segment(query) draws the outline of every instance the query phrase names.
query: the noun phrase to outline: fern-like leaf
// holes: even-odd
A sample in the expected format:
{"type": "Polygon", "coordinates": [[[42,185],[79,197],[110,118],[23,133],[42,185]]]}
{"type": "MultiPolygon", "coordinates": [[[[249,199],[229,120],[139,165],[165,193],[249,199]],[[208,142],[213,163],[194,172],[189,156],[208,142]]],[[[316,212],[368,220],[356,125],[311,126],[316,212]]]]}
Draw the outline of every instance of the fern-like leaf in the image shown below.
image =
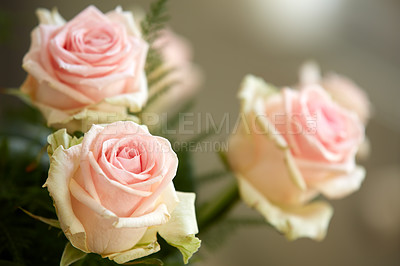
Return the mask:
{"type": "Polygon", "coordinates": [[[155,72],[162,68],[163,64],[163,60],[161,55],[159,51],[153,46],[154,41],[159,37],[161,30],[165,28],[165,24],[169,19],[167,12],[167,4],[168,0],[158,0],[150,5],[150,9],[145,18],[141,23],[143,38],[148,42],[150,46],[146,60],[145,71],[149,81],[149,88],[151,89],[154,84],[159,81],[163,79],[166,75],[160,76],[156,80],[152,80],[155,72]]]}
{"type": "Polygon", "coordinates": [[[144,36],[145,40],[151,44],[158,36],[159,31],[164,28],[165,24],[169,19],[169,17],[167,14],[167,8],[166,3],[167,5],[168,0],[158,0],[150,5],[150,10],[141,24],[143,36],[144,36]]]}

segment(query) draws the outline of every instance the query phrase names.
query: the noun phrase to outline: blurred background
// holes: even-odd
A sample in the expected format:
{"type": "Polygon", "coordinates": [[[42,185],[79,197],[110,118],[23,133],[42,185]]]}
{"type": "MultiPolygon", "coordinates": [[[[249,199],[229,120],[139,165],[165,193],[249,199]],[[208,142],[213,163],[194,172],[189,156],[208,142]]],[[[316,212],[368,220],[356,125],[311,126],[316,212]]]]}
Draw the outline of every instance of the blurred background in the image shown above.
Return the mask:
{"type": "MultiPolygon", "coordinates": [[[[367,92],[374,107],[373,116],[367,128],[367,134],[371,143],[371,153],[369,158],[361,162],[367,168],[367,177],[360,191],[345,199],[332,202],[335,211],[326,239],[320,243],[305,239],[290,242],[266,226],[242,227],[232,232],[226,243],[217,248],[206,243],[201,252],[207,259],[195,265],[400,265],[400,51],[400,1],[396,0],[175,0],[170,0],[171,28],[185,37],[193,44],[195,62],[203,69],[204,83],[197,99],[196,112],[203,113],[209,112],[217,122],[223,119],[224,113],[229,113],[230,128],[233,128],[239,108],[236,93],[242,79],[248,72],[259,76],[278,86],[294,84],[298,81],[298,68],[306,59],[314,59],[320,64],[324,72],[333,71],[348,76],[367,92]]],[[[22,57],[28,50],[30,42],[30,32],[37,24],[35,9],[39,7],[51,8],[56,6],[61,14],[68,20],[92,3],[105,12],[120,4],[124,9],[132,9],[136,6],[148,7],[149,0],[98,1],[76,0],[60,1],[48,0],[24,1],[20,0],[4,1],[0,3],[0,84],[0,88],[19,87],[26,75],[21,67],[22,57]]],[[[197,153],[196,158],[196,171],[201,173],[221,167],[212,153],[197,153]]],[[[240,204],[233,212],[258,217],[257,213],[240,204]]],[[[199,192],[199,200],[211,197],[214,185],[199,192]]],[[[10,97],[1,96],[0,105],[10,101],[10,97]]],[[[223,132],[215,138],[222,141],[228,132],[223,132]]]]}

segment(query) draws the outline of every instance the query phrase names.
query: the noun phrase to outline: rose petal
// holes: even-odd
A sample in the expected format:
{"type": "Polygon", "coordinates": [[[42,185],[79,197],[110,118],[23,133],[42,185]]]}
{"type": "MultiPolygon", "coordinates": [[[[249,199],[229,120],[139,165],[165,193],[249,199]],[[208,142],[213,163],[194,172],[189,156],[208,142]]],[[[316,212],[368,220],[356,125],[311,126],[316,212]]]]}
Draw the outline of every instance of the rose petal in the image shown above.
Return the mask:
{"type": "Polygon", "coordinates": [[[133,215],[137,216],[142,214],[146,212],[146,211],[161,194],[164,189],[171,183],[173,178],[175,177],[178,165],[178,160],[177,156],[173,150],[170,143],[167,139],[160,137],[155,137],[160,144],[162,144],[163,149],[160,152],[167,154],[165,156],[166,159],[163,165],[163,173],[160,174],[163,176],[161,183],[157,184],[153,184],[151,191],[155,191],[152,195],[146,198],[142,201],[140,206],[134,211],[133,215]]]}
{"type": "Polygon", "coordinates": [[[171,215],[171,218],[169,222],[163,225],[158,227],[158,232],[169,244],[178,248],[183,255],[184,263],[187,264],[192,255],[199,249],[201,242],[195,235],[198,231],[194,207],[195,195],[194,193],[188,193],[178,192],[177,194],[179,198],[179,204],[171,215]]]}
{"type": "Polygon", "coordinates": [[[324,180],[310,184],[327,197],[331,199],[338,199],[347,196],[360,188],[361,184],[365,177],[366,172],[364,168],[360,167],[356,167],[352,172],[348,174],[344,174],[341,176],[333,176],[324,180]]]}
{"type": "Polygon", "coordinates": [[[118,217],[111,212],[105,209],[100,205],[96,205],[97,202],[92,199],[83,189],[79,190],[80,186],[78,184],[71,192],[77,189],[74,197],[72,197],[72,203],[74,211],[76,215],[82,223],[84,225],[87,238],[86,240],[88,249],[92,252],[100,254],[111,254],[123,250],[127,250],[135,246],[145,233],[147,227],[141,228],[116,228],[112,225],[118,221],[118,217]],[[75,197],[75,195],[81,198],[78,201],[75,197]]]}
{"type": "Polygon", "coordinates": [[[329,222],[333,213],[333,210],[330,205],[325,202],[315,202],[302,206],[287,208],[274,204],[257,190],[247,181],[243,178],[239,178],[239,186],[241,197],[248,205],[253,207],[259,211],[264,216],[266,220],[286,236],[290,240],[294,240],[298,238],[305,237],[311,238],[317,240],[321,240],[325,237],[329,222]]]}
{"type": "Polygon", "coordinates": [[[66,21],[64,19],[58,12],[55,8],[50,11],[46,9],[42,8],[38,8],[40,9],[37,9],[36,14],[39,20],[39,23],[42,24],[62,25],[64,25],[66,21]]]}
{"type": "Polygon", "coordinates": [[[81,143],[65,150],[62,146],[55,150],[51,158],[51,162],[48,177],[44,185],[48,190],[57,208],[57,215],[59,219],[61,227],[64,233],[74,246],[85,252],[90,252],[86,244],[86,233],[84,228],[78,217],[76,216],[72,206],[71,198],[69,188],[69,184],[75,171],[79,166],[81,143]]]}
{"type": "Polygon", "coordinates": [[[83,137],[79,138],[73,137],[67,134],[66,129],[61,129],[47,137],[47,141],[49,145],[47,149],[48,154],[50,159],[56,149],[60,146],[61,146],[65,149],[67,149],[82,142],[83,137]]]}
{"type": "Polygon", "coordinates": [[[148,229],[140,241],[132,248],[128,250],[122,252],[114,253],[109,255],[105,255],[102,257],[107,257],[112,260],[119,264],[123,264],[127,262],[135,259],[144,257],[159,251],[160,247],[157,241],[157,235],[156,227],[148,229]]]}

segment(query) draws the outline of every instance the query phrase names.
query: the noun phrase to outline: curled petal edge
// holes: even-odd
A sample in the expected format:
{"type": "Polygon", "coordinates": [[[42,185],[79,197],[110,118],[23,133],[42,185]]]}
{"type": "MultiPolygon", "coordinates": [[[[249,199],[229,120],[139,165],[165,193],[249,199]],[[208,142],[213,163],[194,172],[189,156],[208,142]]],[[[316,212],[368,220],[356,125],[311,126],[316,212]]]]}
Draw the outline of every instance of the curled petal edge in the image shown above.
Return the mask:
{"type": "Polygon", "coordinates": [[[55,132],[47,137],[47,141],[49,145],[47,149],[48,154],[50,158],[56,149],[60,146],[61,146],[65,149],[67,149],[73,146],[81,143],[83,139],[83,137],[79,138],[75,137],[71,137],[67,132],[65,128],[64,128],[55,132]]]}
{"type": "Polygon", "coordinates": [[[366,174],[366,170],[361,166],[357,166],[354,171],[348,174],[344,174],[341,176],[336,176],[330,179],[326,179],[320,182],[313,183],[313,187],[319,191],[325,196],[330,199],[339,199],[347,196],[359,189],[364,179],[366,174]]]}
{"type": "Polygon", "coordinates": [[[51,158],[51,161],[48,178],[43,186],[47,188],[56,206],[57,215],[59,219],[62,230],[66,236],[75,247],[85,252],[89,252],[89,251],[86,245],[86,234],[83,226],[75,215],[72,208],[70,191],[69,190],[69,184],[72,176],[78,167],[80,158],[81,145],[75,145],[66,150],[63,146],[59,146],[54,152],[51,158]],[[66,164],[65,162],[71,162],[66,164]]]}
{"type": "Polygon", "coordinates": [[[179,204],[172,213],[171,218],[169,222],[159,227],[158,231],[161,237],[165,239],[169,244],[179,249],[183,256],[184,263],[187,264],[189,260],[195,252],[199,249],[201,242],[195,235],[198,231],[194,206],[195,202],[195,193],[176,192],[179,199],[179,204]]]}
{"type": "Polygon", "coordinates": [[[38,8],[36,11],[36,14],[39,20],[40,25],[41,24],[60,25],[64,25],[66,22],[64,18],[59,14],[57,9],[55,8],[54,7],[51,11],[47,9],[42,8],[38,8]]]}
{"type": "Polygon", "coordinates": [[[279,92],[275,87],[267,83],[262,79],[248,74],[243,80],[240,91],[238,95],[242,102],[241,111],[250,116],[250,124],[253,119],[261,129],[263,133],[267,137],[276,143],[277,147],[285,151],[285,163],[288,167],[291,180],[297,187],[303,191],[307,189],[307,186],[304,179],[296,165],[293,157],[290,152],[290,148],[284,138],[279,133],[275,127],[264,114],[261,104],[260,97],[265,99],[279,92]]]}
{"type": "Polygon", "coordinates": [[[238,177],[239,188],[242,199],[250,206],[254,208],[262,214],[269,223],[286,236],[287,239],[292,240],[305,237],[320,241],[323,240],[326,234],[329,222],[333,214],[333,209],[328,203],[320,201],[315,201],[303,206],[285,207],[274,204],[261,194],[248,182],[243,177],[238,177]]]}

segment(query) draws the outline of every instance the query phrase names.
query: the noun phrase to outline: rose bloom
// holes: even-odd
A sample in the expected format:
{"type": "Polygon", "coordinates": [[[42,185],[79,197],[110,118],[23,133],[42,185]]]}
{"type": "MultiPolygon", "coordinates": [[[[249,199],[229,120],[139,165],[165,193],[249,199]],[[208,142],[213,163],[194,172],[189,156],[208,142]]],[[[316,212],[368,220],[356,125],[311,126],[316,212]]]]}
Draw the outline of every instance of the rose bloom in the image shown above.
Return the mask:
{"type": "Polygon", "coordinates": [[[147,83],[144,71],[144,66],[147,53],[148,45],[142,38],[130,12],[123,12],[120,7],[104,15],[93,6],[89,6],[69,22],[65,22],[56,10],[50,11],[43,9],[37,11],[40,24],[33,30],[31,46],[23,61],[23,68],[28,72],[28,76],[21,89],[41,111],[47,120],[48,125],[58,128],[67,127],[69,131],[81,130],[86,131],[94,123],[107,123],[132,118],[128,116],[127,108],[133,112],[140,111],[147,99],[147,83]]]}
{"type": "Polygon", "coordinates": [[[247,76],[243,82],[239,96],[242,102],[240,122],[237,129],[232,134],[229,141],[228,160],[238,179],[241,196],[246,203],[260,211],[270,223],[290,239],[309,237],[319,240],[324,238],[333,210],[325,201],[311,201],[320,193],[329,198],[341,198],[358,189],[365,175],[364,169],[355,165],[355,154],[364,137],[364,126],[355,114],[337,105],[322,88],[316,85],[305,87],[299,91],[286,88],[279,91],[262,80],[253,76],[247,76]]]}
{"type": "Polygon", "coordinates": [[[73,246],[87,253],[91,252],[96,253],[120,263],[148,255],[159,250],[156,234],[161,235],[168,243],[185,251],[184,258],[186,262],[199,247],[200,241],[193,235],[197,233],[197,227],[194,210],[194,193],[177,193],[172,182],[177,170],[178,160],[168,140],[150,134],[145,127],[129,121],[113,123],[105,126],[95,125],[80,139],[72,138],[63,130],[59,130],[48,138],[51,161],[48,179],[45,184],[54,202],[62,230],[73,246]]]}

